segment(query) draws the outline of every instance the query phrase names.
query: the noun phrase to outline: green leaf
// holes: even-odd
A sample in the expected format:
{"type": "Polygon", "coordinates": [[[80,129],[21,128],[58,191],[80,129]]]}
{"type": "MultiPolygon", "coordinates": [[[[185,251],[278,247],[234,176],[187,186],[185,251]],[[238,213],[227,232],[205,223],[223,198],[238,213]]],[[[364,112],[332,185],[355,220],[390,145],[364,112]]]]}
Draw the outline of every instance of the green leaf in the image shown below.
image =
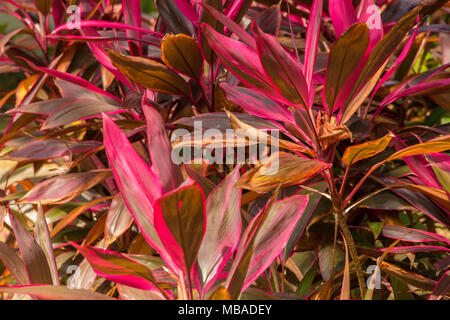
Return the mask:
{"type": "Polygon", "coordinates": [[[384,224],[383,222],[368,222],[368,224],[370,228],[374,235],[375,239],[377,239],[381,233],[383,228],[384,224]]]}

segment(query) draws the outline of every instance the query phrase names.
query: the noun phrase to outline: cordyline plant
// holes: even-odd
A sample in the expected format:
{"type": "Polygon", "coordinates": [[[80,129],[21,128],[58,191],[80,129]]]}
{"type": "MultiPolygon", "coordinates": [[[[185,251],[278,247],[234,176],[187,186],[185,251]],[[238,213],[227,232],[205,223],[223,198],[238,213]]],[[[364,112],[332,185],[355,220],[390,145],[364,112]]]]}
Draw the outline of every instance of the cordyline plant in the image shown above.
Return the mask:
{"type": "Polygon", "coordinates": [[[3,299],[297,299],[448,299],[450,295],[450,198],[450,136],[448,132],[450,51],[447,1],[299,0],[192,0],[121,1],[7,0],[0,2],[1,21],[0,56],[1,123],[0,290],[3,299]],[[263,139],[269,142],[270,156],[254,161],[249,150],[263,139]],[[218,145],[231,146],[231,150],[244,150],[244,162],[233,154],[225,160],[218,145]],[[191,161],[176,162],[173,155],[182,151],[184,161],[193,153],[191,161]],[[268,134],[268,130],[279,132],[276,138],[268,134]],[[206,154],[218,161],[205,161],[206,154]]]}

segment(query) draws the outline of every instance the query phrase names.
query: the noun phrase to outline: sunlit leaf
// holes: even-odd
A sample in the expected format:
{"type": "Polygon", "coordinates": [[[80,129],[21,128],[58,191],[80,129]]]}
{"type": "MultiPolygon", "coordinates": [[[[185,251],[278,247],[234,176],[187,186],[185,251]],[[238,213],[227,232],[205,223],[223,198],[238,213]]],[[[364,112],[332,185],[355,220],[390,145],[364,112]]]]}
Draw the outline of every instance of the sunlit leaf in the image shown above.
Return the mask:
{"type": "Polygon", "coordinates": [[[358,161],[372,157],[386,149],[392,139],[392,135],[388,135],[376,140],[370,141],[357,145],[353,145],[347,148],[344,153],[342,157],[343,162],[347,165],[350,166],[358,161]]]}

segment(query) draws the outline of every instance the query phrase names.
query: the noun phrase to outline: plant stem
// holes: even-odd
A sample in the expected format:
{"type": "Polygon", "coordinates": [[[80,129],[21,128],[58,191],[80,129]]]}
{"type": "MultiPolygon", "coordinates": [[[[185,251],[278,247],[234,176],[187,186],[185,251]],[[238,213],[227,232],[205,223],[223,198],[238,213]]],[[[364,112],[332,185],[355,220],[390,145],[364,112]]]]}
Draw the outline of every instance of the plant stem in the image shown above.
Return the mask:
{"type": "Polygon", "coordinates": [[[342,211],[338,210],[337,213],[338,222],[349,248],[350,255],[355,266],[358,282],[360,289],[361,300],[365,295],[366,291],[366,287],[363,275],[362,270],[361,264],[357,253],[354,240],[348,227],[346,223],[345,218],[342,211]]]}

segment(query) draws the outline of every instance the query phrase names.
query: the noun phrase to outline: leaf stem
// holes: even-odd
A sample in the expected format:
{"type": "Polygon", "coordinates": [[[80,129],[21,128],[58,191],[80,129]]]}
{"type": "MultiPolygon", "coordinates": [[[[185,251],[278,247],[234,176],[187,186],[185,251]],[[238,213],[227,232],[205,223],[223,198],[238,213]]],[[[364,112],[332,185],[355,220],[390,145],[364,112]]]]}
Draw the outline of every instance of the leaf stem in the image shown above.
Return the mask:
{"type": "Polygon", "coordinates": [[[366,287],[363,275],[362,270],[361,264],[357,253],[355,243],[350,231],[346,223],[344,215],[342,211],[339,210],[335,213],[337,214],[338,222],[340,227],[343,232],[344,237],[348,245],[349,252],[353,262],[355,266],[358,282],[360,289],[360,293],[361,299],[364,299],[366,291],[366,287]]]}

